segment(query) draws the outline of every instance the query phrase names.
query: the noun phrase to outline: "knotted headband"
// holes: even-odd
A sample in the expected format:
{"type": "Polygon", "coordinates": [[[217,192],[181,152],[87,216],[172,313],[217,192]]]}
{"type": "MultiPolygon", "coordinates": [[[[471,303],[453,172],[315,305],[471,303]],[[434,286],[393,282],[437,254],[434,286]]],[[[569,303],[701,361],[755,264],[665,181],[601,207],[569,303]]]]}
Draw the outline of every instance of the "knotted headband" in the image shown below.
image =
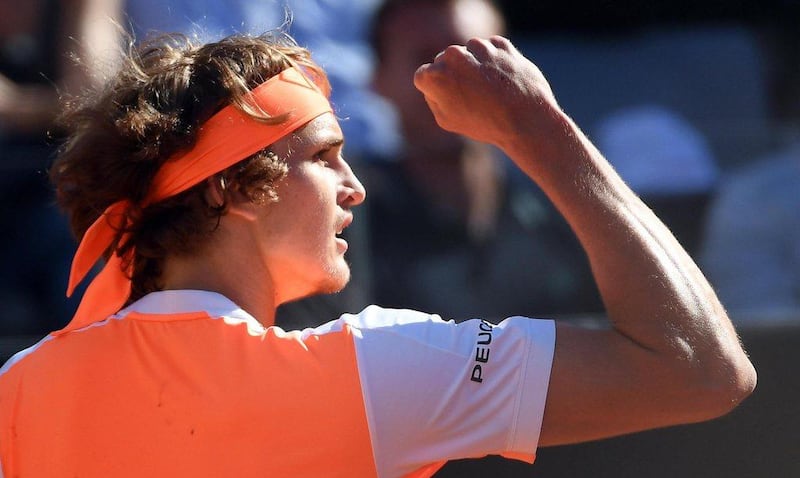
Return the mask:
{"type": "MultiPolygon", "coordinates": [[[[292,67],[269,79],[251,91],[251,102],[270,117],[287,116],[286,120],[277,124],[266,124],[255,119],[231,104],[222,109],[201,126],[195,146],[187,152],[176,156],[164,163],[155,176],[141,207],[147,206],[185,191],[209,177],[260,151],[324,113],[333,111],[326,95],[297,67],[292,67]]],[[[56,335],[87,326],[118,312],[130,296],[131,284],[129,277],[132,261],[126,261],[114,251],[107,261],[104,267],[89,285],[71,322],[56,335]]],[[[73,260],[67,292],[68,297],[103,254],[113,243],[117,233],[128,225],[128,212],[133,205],[129,200],[121,200],[110,205],[96,221],[85,232],[73,260]]]]}

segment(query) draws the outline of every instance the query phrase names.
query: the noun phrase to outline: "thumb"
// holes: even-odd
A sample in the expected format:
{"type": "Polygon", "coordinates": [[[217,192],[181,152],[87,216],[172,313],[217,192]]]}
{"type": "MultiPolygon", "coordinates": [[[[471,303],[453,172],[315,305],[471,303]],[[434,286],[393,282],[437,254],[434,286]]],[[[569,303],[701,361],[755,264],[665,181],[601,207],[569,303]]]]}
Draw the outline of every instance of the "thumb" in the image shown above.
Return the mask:
{"type": "Polygon", "coordinates": [[[449,125],[450,121],[448,115],[447,110],[440,107],[439,103],[430,96],[428,95],[423,95],[426,102],[438,126],[447,131],[456,132],[450,124],[449,125]]]}
{"type": "Polygon", "coordinates": [[[436,71],[440,69],[435,63],[426,63],[419,67],[414,73],[414,86],[424,94],[426,93],[430,94],[432,85],[436,71]]]}
{"type": "Polygon", "coordinates": [[[430,84],[431,68],[432,70],[433,64],[431,63],[425,63],[418,68],[415,72],[413,78],[413,82],[415,87],[424,94],[428,88],[430,84]]]}

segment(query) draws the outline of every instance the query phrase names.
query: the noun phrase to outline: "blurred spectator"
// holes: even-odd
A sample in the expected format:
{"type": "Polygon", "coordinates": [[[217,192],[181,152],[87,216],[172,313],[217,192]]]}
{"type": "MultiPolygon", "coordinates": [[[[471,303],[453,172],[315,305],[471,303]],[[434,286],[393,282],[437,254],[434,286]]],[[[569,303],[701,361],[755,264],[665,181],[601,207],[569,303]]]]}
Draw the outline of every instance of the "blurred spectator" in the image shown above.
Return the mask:
{"type": "Polygon", "coordinates": [[[729,310],[733,318],[742,321],[752,317],[787,316],[800,310],[800,140],[788,147],[732,174],[722,182],[719,193],[711,208],[704,249],[701,259],[705,270],[723,303],[729,310]]]}
{"type": "Polygon", "coordinates": [[[507,173],[498,151],[441,130],[412,82],[414,70],[450,44],[462,43],[472,37],[504,33],[504,19],[494,4],[487,0],[389,0],[377,13],[372,37],[378,60],[373,87],[396,106],[403,135],[402,149],[396,156],[368,162],[360,175],[366,184],[373,271],[372,284],[378,305],[410,307],[461,320],[473,316],[496,318],[516,314],[538,316],[549,314],[584,312],[599,309],[587,262],[570,231],[538,190],[517,184],[507,173]]]}
{"type": "Polygon", "coordinates": [[[76,304],[65,300],[66,275],[62,273],[68,266],[75,245],[70,236],[64,218],[56,211],[45,173],[53,148],[52,138],[48,136],[59,112],[59,94],[75,91],[102,75],[77,65],[73,56],[80,58],[85,65],[100,65],[107,62],[109,52],[115,52],[118,31],[112,20],[118,9],[115,0],[100,2],[89,0],[33,0],[22,2],[0,0],[0,198],[3,223],[14,227],[0,239],[0,299],[6,308],[0,323],[1,334],[40,334],[59,327],[69,320],[76,304]]]}
{"type": "Polygon", "coordinates": [[[665,107],[653,105],[639,105],[618,110],[601,120],[593,136],[597,146],[626,182],[654,211],[661,218],[691,255],[697,255],[700,246],[707,206],[717,184],[719,173],[712,151],[703,135],[681,116],[665,107]]]}

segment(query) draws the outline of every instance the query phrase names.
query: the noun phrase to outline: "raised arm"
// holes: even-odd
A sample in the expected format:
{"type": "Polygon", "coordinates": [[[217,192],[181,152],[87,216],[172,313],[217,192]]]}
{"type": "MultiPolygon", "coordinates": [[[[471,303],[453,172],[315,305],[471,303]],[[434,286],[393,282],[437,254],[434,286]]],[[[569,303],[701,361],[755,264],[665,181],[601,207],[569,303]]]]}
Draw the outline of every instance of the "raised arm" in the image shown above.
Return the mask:
{"type": "Polygon", "coordinates": [[[669,425],[707,420],[727,413],[753,390],[757,377],[720,302],[698,268],[668,230],[619,178],[607,161],[560,108],[543,74],[505,38],[473,39],[464,46],[448,46],[432,63],[421,66],[414,79],[442,128],[501,147],[526,174],[542,188],[570,224],[587,253],[612,327],[607,330],[589,330],[558,324],[556,350],[540,443],[544,445],[572,443],[669,425]]]}

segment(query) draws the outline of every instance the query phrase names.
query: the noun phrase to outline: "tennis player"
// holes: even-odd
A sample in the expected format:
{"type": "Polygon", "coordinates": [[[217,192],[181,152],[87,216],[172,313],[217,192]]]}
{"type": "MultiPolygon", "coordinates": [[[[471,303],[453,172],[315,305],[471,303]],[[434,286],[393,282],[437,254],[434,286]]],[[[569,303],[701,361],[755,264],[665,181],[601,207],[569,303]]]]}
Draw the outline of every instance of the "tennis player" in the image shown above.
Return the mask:
{"type": "Polygon", "coordinates": [[[326,73],[284,35],[255,37],[237,36],[200,46],[178,37],[163,37],[131,53],[119,74],[102,90],[71,106],[66,118],[70,136],[51,170],[58,196],[81,242],[73,262],[70,291],[101,258],[106,260],[69,325],[14,356],[0,371],[0,459],[5,477],[163,477],[276,476],[429,477],[448,460],[492,454],[533,462],[538,446],[573,443],[664,426],[706,420],[727,413],[754,389],[756,376],[723,309],[702,274],[665,227],[628,188],[559,106],[541,72],[502,36],[448,47],[413,77],[442,128],[498,146],[546,192],[570,224],[586,250],[607,309],[610,328],[592,331],[548,320],[510,317],[495,325],[479,318],[457,324],[426,312],[368,307],[310,330],[285,331],[273,325],[276,306],[298,298],[341,289],[348,282],[347,243],[341,236],[367,194],[343,156],[344,138],[329,100],[326,73]]]}

